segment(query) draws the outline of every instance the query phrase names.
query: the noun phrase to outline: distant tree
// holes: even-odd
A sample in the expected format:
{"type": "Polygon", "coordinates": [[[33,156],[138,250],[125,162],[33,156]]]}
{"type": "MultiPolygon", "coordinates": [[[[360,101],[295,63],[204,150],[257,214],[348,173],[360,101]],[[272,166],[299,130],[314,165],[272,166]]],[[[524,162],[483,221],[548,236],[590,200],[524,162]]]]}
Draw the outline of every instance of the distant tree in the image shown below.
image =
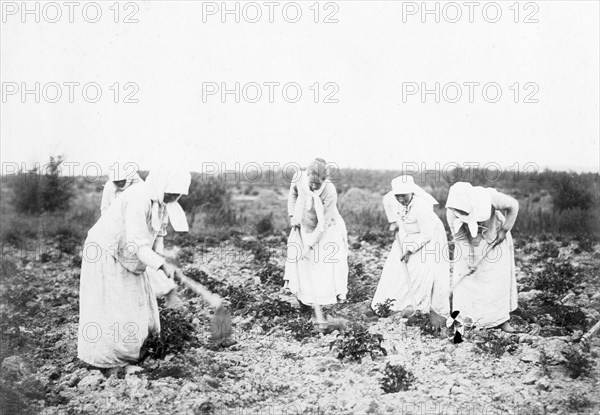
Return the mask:
{"type": "Polygon", "coordinates": [[[68,177],[64,177],[60,175],[60,166],[64,161],[62,156],[55,157],[51,157],[43,172],[36,168],[28,171],[20,171],[18,179],[13,181],[13,186],[14,196],[13,203],[17,211],[32,214],[38,214],[44,212],[53,212],[57,210],[67,208],[73,196],[73,180],[68,177]]]}

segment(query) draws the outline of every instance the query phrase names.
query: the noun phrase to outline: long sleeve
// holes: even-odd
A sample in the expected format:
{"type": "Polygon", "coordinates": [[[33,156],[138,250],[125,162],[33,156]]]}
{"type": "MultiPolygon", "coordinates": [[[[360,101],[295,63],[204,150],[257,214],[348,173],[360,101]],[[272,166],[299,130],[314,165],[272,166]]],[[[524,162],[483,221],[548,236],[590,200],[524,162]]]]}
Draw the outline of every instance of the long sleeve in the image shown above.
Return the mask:
{"type": "Polygon", "coordinates": [[[447,208],[446,211],[446,217],[447,223],[451,232],[451,234],[454,239],[454,236],[458,230],[459,229],[455,229],[455,222],[458,218],[457,216],[452,209],[447,208]]]}
{"type": "Polygon", "coordinates": [[[317,213],[317,224],[314,230],[306,237],[306,245],[313,246],[321,240],[327,227],[332,223],[334,223],[339,213],[337,209],[337,192],[334,185],[331,183],[327,183],[323,185],[326,186],[316,202],[320,201],[322,206],[315,206],[315,210],[322,209],[322,214],[317,213]]]}
{"type": "Polygon", "coordinates": [[[383,205],[386,216],[389,223],[393,223],[397,222],[399,218],[398,214],[399,210],[398,209],[400,204],[399,203],[392,192],[388,192],[383,198],[383,205]]]}
{"type": "Polygon", "coordinates": [[[154,243],[152,231],[148,227],[148,222],[147,218],[150,212],[151,201],[130,200],[125,209],[125,236],[126,250],[131,253],[135,253],[136,258],[145,265],[157,270],[165,261],[152,250],[154,243]]]}
{"type": "Polygon", "coordinates": [[[104,214],[105,212],[110,206],[114,200],[116,195],[115,196],[116,191],[115,186],[112,182],[109,181],[104,185],[102,194],[101,205],[100,210],[101,208],[101,214],[104,214]]]}
{"type": "Polygon", "coordinates": [[[339,213],[337,209],[337,192],[334,185],[331,183],[327,183],[323,185],[326,186],[321,196],[321,199],[323,203],[324,211],[324,215],[325,227],[329,226],[330,223],[336,219],[339,213]]]}
{"type": "Polygon", "coordinates": [[[159,235],[156,239],[154,243],[153,250],[155,252],[159,255],[164,255],[164,237],[159,235]]]}
{"type": "Polygon", "coordinates": [[[510,231],[514,225],[518,215],[519,205],[517,200],[512,197],[497,191],[493,189],[490,189],[490,193],[492,204],[494,208],[504,213],[506,218],[503,227],[506,231],[510,231]]]}
{"type": "Polygon", "coordinates": [[[409,233],[403,242],[404,248],[405,249],[411,252],[415,252],[422,248],[425,244],[433,239],[435,224],[435,220],[434,215],[429,206],[428,206],[423,203],[419,203],[413,206],[418,232],[413,233],[409,233]]]}
{"type": "Polygon", "coordinates": [[[298,197],[298,189],[296,185],[296,174],[290,185],[290,188],[288,198],[288,214],[290,217],[294,215],[295,205],[297,201],[298,197]]]}

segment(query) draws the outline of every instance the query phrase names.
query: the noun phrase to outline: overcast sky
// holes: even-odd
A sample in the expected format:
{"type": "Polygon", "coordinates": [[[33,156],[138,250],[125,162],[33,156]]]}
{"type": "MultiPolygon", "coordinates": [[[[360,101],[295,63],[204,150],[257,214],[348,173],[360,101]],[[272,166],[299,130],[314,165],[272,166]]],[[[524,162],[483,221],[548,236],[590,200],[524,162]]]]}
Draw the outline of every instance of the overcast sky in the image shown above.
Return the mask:
{"type": "Polygon", "coordinates": [[[239,8],[239,24],[234,14],[221,15],[221,2],[159,1],[120,3],[118,17],[111,2],[99,2],[102,13],[97,23],[95,6],[82,1],[73,11],[73,23],[69,22],[69,8],[62,3],[28,2],[33,14],[22,14],[22,2],[2,2],[1,40],[1,155],[3,163],[43,160],[50,154],[64,154],[69,161],[84,163],[92,161],[105,166],[113,160],[136,161],[143,169],[162,159],[177,160],[198,171],[207,163],[301,162],[318,155],[343,167],[395,169],[409,162],[430,168],[449,163],[481,162],[523,168],[527,163],[550,168],[599,171],[599,1],[569,1],[505,2],[480,2],[472,11],[464,3],[428,2],[432,10],[439,6],[439,24],[434,14],[421,15],[421,2],[370,1],[306,2],[277,4],[228,2],[230,9],[239,8]],[[234,93],[221,96],[222,85],[234,90],[236,81],[240,84],[239,104],[234,93]],[[39,104],[34,93],[21,96],[23,86],[34,91],[36,82],[40,83],[39,104]],[[439,104],[434,92],[421,97],[422,86],[433,91],[439,82],[439,104]],[[75,82],[73,102],[69,102],[68,82],[75,82]],[[40,22],[35,22],[35,3],[39,9],[40,22]],[[96,88],[103,94],[94,104],[96,88]],[[293,24],[299,8],[303,15],[293,24]],[[81,86],[89,84],[85,98],[81,86]],[[299,87],[302,94],[298,101],[294,102],[299,87]],[[63,96],[57,98],[57,83],[63,96]],[[57,3],[63,16],[57,17],[57,3]]]}

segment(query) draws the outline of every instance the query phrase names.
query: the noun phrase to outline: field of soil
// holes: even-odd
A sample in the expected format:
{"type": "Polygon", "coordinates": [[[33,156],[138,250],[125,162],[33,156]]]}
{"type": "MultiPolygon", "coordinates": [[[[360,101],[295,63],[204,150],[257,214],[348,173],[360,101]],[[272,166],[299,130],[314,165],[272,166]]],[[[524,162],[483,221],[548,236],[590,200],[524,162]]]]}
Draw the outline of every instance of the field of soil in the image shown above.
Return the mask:
{"type": "Polygon", "coordinates": [[[2,259],[0,381],[2,414],[152,414],[175,413],[206,414],[426,414],[506,414],[597,413],[600,409],[598,336],[586,347],[579,339],[600,319],[599,246],[559,240],[522,240],[515,234],[520,306],[511,319],[517,331],[511,334],[496,330],[468,331],[462,344],[453,344],[447,330],[435,330],[422,315],[408,319],[382,310],[379,318],[368,307],[392,241],[382,236],[351,237],[349,303],[325,309],[339,324],[326,334],[316,332],[310,311],[302,310],[294,298],[281,291],[286,237],[282,234],[263,235],[259,238],[239,234],[222,241],[191,236],[177,239],[170,249],[177,256],[186,274],[223,296],[231,312],[235,344],[215,344],[209,340],[212,310],[191,292],[181,287],[182,308],[161,310],[162,337],[149,340],[141,372],[127,375],[121,370],[94,370],[76,359],[80,248],[60,249],[50,240],[42,246],[4,247],[2,259]]]}

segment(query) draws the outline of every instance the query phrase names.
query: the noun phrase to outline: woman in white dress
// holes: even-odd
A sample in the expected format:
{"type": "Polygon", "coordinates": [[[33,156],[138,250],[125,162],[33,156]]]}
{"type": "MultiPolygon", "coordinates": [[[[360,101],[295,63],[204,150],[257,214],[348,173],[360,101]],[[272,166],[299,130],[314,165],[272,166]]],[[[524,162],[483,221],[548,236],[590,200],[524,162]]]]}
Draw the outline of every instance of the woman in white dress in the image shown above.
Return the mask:
{"type": "Polygon", "coordinates": [[[132,187],[117,198],[106,212],[90,230],[84,245],[80,282],[80,315],[78,335],[78,357],[90,365],[101,368],[119,367],[134,364],[139,360],[141,347],[148,335],[160,331],[156,298],[145,271],[148,268],[162,272],[171,278],[175,269],[153,250],[157,237],[165,236],[169,221],[176,231],[188,231],[185,214],[177,201],[181,194],[187,194],[191,179],[189,171],[162,168],[151,171],[147,181],[132,187]]]}
{"type": "Polygon", "coordinates": [[[315,159],[305,171],[298,171],[293,178],[290,188],[288,203],[288,211],[292,227],[287,246],[287,258],[284,279],[288,288],[303,304],[316,306],[317,320],[322,323],[319,306],[334,304],[345,301],[347,293],[348,265],[348,247],[346,226],[337,208],[337,192],[334,185],[327,177],[326,162],[322,159],[315,159]]]}
{"type": "Polygon", "coordinates": [[[450,269],[447,252],[447,239],[443,224],[433,210],[433,206],[438,203],[435,199],[419,186],[415,184],[412,176],[401,176],[392,180],[392,191],[385,195],[383,201],[386,214],[391,225],[390,230],[395,233],[396,237],[385,263],[379,283],[371,305],[374,310],[378,304],[385,303],[386,299],[394,300],[391,307],[394,311],[402,311],[406,316],[417,311],[429,314],[431,309],[440,316],[448,317],[449,313],[449,277],[450,269]]]}
{"type": "MultiPolygon", "coordinates": [[[[137,172],[135,171],[136,165],[130,162],[117,162],[108,169],[109,180],[104,185],[101,203],[101,214],[104,214],[118,197],[126,190],[131,187],[144,182],[137,172]]],[[[173,307],[181,304],[181,300],[178,298],[176,285],[172,279],[165,278],[164,273],[148,268],[147,272],[150,282],[155,293],[158,298],[164,297],[166,307],[173,307]]],[[[159,235],[156,239],[153,249],[158,255],[163,255],[164,251],[163,237],[159,235]]]]}
{"type": "Polygon", "coordinates": [[[500,326],[504,331],[513,331],[508,322],[510,318],[509,313],[517,309],[517,290],[514,257],[514,248],[510,232],[517,218],[519,206],[517,200],[492,188],[474,187],[468,182],[456,182],[450,189],[446,205],[447,220],[453,235],[455,243],[453,282],[453,309],[459,311],[463,317],[472,320],[475,326],[484,328],[500,326]]]}

